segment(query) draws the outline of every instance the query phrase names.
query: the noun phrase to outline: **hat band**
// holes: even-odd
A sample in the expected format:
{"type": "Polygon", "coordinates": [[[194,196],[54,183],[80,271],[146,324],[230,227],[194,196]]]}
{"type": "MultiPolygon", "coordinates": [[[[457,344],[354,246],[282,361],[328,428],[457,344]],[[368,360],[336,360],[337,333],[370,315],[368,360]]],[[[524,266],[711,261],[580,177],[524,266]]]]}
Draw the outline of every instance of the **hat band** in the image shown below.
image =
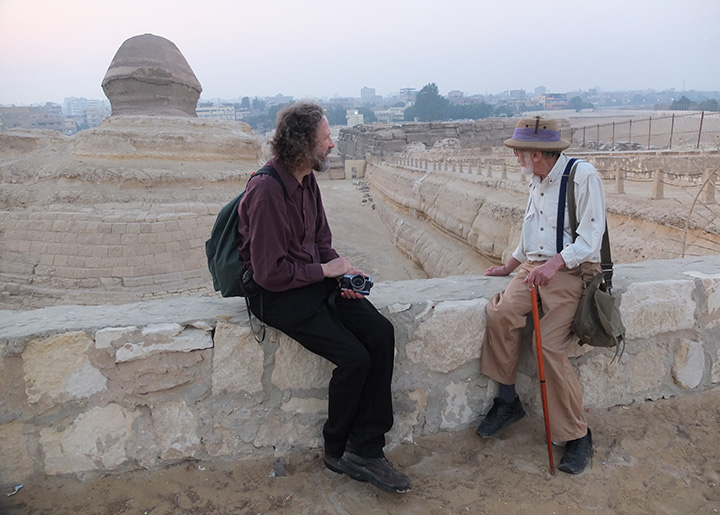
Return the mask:
{"type": "Polygon", "coordinates": [[[524,128],[515,128],[513,134],[513,139],[518,141],[537,142],[556,142],[560,141],[560,133],[557,131],[546,129],[524,128]]]}

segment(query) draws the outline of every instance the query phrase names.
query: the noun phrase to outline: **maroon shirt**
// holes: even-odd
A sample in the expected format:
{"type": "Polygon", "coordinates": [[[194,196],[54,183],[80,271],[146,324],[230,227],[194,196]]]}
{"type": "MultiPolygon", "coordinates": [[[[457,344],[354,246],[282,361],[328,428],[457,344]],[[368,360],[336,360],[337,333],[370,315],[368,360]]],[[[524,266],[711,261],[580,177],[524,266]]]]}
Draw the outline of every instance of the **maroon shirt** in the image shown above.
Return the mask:
{"type": "Polygon", "coordinates": [[[332,247],[332,235],[328,225],[317,181],[313,173],[303,178],[301,185],[281,160],[273,158],[265,165],[272,166],[278,172],[287,192],[286,199],[279,181],[267,175],[258,175],[250,180],[238,208],[239,218],[238,228],[243,240],[240,250],[241,256],[253,271],[253,277],[259,285],[270,291],[284,291],[319,282],[325,279],[320,265],[340,256],[332,247]]]}

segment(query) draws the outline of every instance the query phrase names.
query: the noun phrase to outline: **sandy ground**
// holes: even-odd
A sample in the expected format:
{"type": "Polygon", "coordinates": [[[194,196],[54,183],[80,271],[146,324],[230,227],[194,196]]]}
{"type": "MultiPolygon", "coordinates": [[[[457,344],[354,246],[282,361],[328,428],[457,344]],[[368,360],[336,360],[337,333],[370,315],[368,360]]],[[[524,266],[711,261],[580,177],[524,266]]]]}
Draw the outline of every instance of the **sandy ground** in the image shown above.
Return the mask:
{"type": "MultiPolygon", "coordinates": [[[[229,463],[188,461],[157,471],[142,470],[79,480],[73,477],[49,477],[27,481],[13,496],[14,484],[0,492],[0,515],[125,514],[463,514],[468,513],[597,514],[708,514],[720,512],[720,389],[709,392],[586,413],[594,435],[596,453],[590,467],[581,475],[550,474],[542,418],[527,416],[497,439],[479,439],[472,428],[426,436],[388,451],[388,457],[412,479],[414,489],[408,494],[391,494],[324,469],[319,449],[276,456],[287,475],[273,476],[274,458],[258,458],[229,463]]],[[[377,280],[421,278],[424,273],[408,261],[392,245],[371,207],[372,201],[361,204],[363,193],[348,181],[322,181],[324,196],[339,251],[377,280]]],[[[556,465],[562,456],[562,448],[553,448],[556,465]]]]}

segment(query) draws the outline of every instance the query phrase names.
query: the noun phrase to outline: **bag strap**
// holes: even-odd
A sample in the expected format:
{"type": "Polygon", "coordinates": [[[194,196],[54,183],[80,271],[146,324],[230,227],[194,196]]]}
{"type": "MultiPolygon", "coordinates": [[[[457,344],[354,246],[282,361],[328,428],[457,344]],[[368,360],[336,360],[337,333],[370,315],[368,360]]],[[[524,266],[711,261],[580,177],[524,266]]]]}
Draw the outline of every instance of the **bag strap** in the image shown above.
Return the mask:
{"type": "MultiPolygon", "coordinates": [[[[609,293],[612,288],[613,264],[611,253],[609,239],[609,234],[606,219],[605,228],[602,240],[601,249],[601,268],[607,287],[609,293]]],[[[574,242],[577,237],[577,227],[578,225],[576,213],[576,204],[574,190],[574,178],[577,166],[573,166],[569,179],[569,185],[567,189],[568,207],[571,228],[574,242]]],[[[557,231],[561,231],[560,226],[557,231]]]]}

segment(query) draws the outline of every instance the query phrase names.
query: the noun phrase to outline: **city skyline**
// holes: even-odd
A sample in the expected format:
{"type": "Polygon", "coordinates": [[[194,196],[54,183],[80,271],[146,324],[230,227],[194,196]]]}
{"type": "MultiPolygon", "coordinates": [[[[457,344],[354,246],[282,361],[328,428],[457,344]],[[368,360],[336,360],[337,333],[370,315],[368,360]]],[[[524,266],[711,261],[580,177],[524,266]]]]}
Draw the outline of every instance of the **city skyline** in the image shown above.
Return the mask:
{"type": "Polygon", "coordinates": [[[384,98],[407,88],[420,89],[429,82],[437,83],[441,95],[457,89],[468,96],[523,89],[531,93],[540,85],[550,92],[585,91],[596,88],[605,91],[715,91],[720,89],[720,70],[708,65],[708,51],[720,47],[720,35],[713,26],[720,13],[720,2],[709,0],[634,2],[609,0],[599,5],[563,0],[547,5],[527,0],[492,6],[466,0],[452,0],[441,5],[420,5],[416,2],[367,0],[362,6],[277,0],[241,5],[231,0],[209,0],[200,7],[190,0],[126,0],[120,9],[92,0],[0,0],[0,105],[23,105],[62,101],[66,97],[105,98],[100,83],[118,47],[130,37],[147,32],[167,38],[178,46],[203,87],[202,100],[286,95],[298,98],[359,97],[362,87],[371,87],[384,98]]]}

